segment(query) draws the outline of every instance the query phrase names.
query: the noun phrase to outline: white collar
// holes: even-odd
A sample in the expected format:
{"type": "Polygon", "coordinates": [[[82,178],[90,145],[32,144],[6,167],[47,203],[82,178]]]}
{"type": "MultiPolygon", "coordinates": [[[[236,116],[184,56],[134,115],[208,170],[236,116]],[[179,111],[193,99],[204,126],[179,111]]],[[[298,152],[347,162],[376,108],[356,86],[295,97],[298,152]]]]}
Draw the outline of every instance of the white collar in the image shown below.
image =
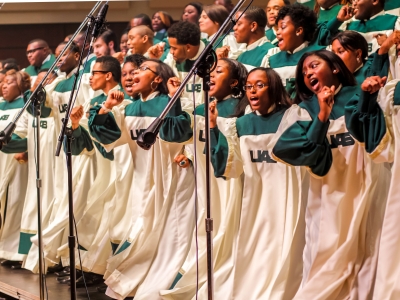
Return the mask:
{"type": "Polygon", "coordinates": [[[189,59],[190,60],[196,60],[200,55],[204,49],[205,47],[205,45],[203,41],[200,41],[200,46],[197,53],[193,58],[189,59]]]}
{"type": "Polygon", "coordinates": [[[335,91],[334,95],[337,95],[340,91],[342,89],[342,85],[341,83],[335,91]]]}
{"type": "Polygon", "coordinates": [[[364,66],[363,62],[353,73],[353,74],[359,70],[364,66]]]}
{"type": "Polygon", "coordinates": [[[143,102],[145,102],[153,99],[158,96],[159,92],[158,91],[154,91],[156,92],[153,92],[150,94],[149,95],[146,99],[143,99],[141,94],[139,94],[140,96],[140,100],[143,102]]]}
{"type": "Polygon", "coordinates": [[[286,51],[288,52],[286,53],[293,54],[297,52],[300,51],[305,48],[308,47],[309,43],[310,42],[306,41],[303,43],[292,52],[294,53],[291,53],[290,51],[286,51]]]}
{"type": "Polygon", "coordinates": [[[325,9],[322,7],[320,7],[320,10],[326,11],[324,10],[330,10],[334,7],[341,4],[337,3],[336,3],[334,4],[328,8],[326,9],[325,9]]]}
{"type": "Polygon", "coordinates": [[[43,60],[42,65],[46,62],[50,60],[51,56],[51,54],[50,54],[43,60]]]}
{"type": "Polygon", "coordinates": [[[248,44],[246,48],[248,52],[249,51],[254,49],[259,46],[263,45],[264,43],[268,42],[268,38],[265,36],[263,36],[263,37],[249,45],[248,44]]]}
{"type": "MultiPolygon", "coordinates": [[[[272,106],[270,106],[269,110],[268,108],[268,113],[267,114],[271,113],[275,108],[276,107],[274,103],[272,106]]],[[[257,110],[253,111],[259,116],[263,115],[257,110]]]]}
{"type": "Polygon", "coordinates": [[[76,72],[77,68],[76,66],[70,73],[66,75],[66,77],[67,79],[71,77],[75,72],[76,72]]]}

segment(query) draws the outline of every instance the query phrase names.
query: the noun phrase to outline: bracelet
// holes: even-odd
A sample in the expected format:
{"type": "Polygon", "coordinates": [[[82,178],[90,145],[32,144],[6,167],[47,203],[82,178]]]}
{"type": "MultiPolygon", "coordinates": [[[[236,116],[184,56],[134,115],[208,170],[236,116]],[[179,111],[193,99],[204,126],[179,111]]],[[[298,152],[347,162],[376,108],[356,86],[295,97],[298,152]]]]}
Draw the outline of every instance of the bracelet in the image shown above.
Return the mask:
{"type": "Polygon", "coordinates": [[[101,108],[105,111],[103,112],[108,113],[112,111],[112,109],[107,108],[105,105],[105,101],[101,104],[101,108]]]}

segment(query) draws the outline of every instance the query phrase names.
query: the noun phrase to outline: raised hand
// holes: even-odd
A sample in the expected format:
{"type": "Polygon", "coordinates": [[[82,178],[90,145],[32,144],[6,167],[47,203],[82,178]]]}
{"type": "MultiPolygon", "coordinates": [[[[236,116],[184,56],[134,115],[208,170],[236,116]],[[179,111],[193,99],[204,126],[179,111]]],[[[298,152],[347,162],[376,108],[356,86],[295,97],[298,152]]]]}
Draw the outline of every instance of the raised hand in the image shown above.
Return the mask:
{"type": "Polygon", "coordinates": [[[183,154],[180,154],[175,157],[174,162],[178,164],[181,168],[186,168],[190,166],[190,162],[188,158],[183,154]]]}
{"type": "Polygon", "coordinates": [[[70,117],[71,122],[72,126],[72,129],[75,129],[79,127],[79,122],[83,116],[84,112],[83,107],[81,104],[80,106],[74,107],[71,112],[70,117]]]}
{"type": "Polygon", "coordinates": [[[107,109],[112,109],[113,107],[118,105],[121,104],[124,99],[124,94],[122,91],[114,90],[115,91],[110,91],[104,104],[107,109]]]}
{"type": "Polygon", "coordinates": [[[376,76],[373,76],[366,78],[362,84],[361,83],[361,88],[362,90],[370,93],[371,94],[372,94],[380,90],[386,83],[387,78],[386,76],[381,78],[382,77],[376,76]]]}
{"type": "Polygon", "coordinates": [[[391,47],[396,44],[396,45],[400,43],[400,30],[396,30],[392,32],[392,34],[387,37],[386,34],[378,34],[374,35],[374,38],[376,38],[379,45],[381,46],[378,52],[380,54],[384,54],[388,53],[391,47]]]}
{"type": "Polygon", "coordinates": [[[228,46],[223,46],[215,50],[218,59],[224,58],[228,58],[229,50],[230,52],[230,47],[228,46]]]}
{"type": "Polygon", "coordinates": [[[322,88],[322,89],[317,95],[320,108],[320,111],[318,115],[318,119],[322,122],[327,122],[328,120],[334,104],[334,102],[335,86],[328,87],[326,86],[322,88]]]}
{"type": "Polygon", "coordinates": [[[15,159],[19,162],[17,163],[23,164],[27,162],[28,162],[28,153],[26,152],[22,152],[24,153],[18,153],[14,155],[14,159],[15,159]]]}
{"type": "Polygon", "coordinates": [[[354,15],[354,10],[351,6],[343,5],[339,12],[338,11],[337,19],[342,22],[344,22],[351,19],[354,15]]]}
{"type": "Polygon", "coordinates": [[[157,43],[159,44],[154,45],[148,49],[149,58],[156,59],[160,59],[163,54],[164,50],[165,44],[164,42],[157,43]]]}
{"type": "Polygon", "coordinates": [[[210,128],[213,128],[217,126],[217,122],[218,112],[216,105],[217,104],[216,101],[211,101],[209,105],[209,120],[210,128]]]}
{"type": "Polygon", "coordinates": [[[169,94],[171,97],[174,96],[181,83],[181,82],[178,77],[172,77],[168,79],[167,84],[169,94]]]}

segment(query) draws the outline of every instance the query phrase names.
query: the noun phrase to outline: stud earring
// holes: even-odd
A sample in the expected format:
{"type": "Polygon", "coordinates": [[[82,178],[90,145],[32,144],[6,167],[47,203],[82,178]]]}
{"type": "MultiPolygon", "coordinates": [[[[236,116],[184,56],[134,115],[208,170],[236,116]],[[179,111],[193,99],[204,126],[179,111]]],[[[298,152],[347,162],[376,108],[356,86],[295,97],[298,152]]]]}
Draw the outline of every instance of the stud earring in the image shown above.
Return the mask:
{"type": "Polygon", "coordinates": [[[357,62],[360,63],[360,59],[361,58],[357,57],[357,62]]]}

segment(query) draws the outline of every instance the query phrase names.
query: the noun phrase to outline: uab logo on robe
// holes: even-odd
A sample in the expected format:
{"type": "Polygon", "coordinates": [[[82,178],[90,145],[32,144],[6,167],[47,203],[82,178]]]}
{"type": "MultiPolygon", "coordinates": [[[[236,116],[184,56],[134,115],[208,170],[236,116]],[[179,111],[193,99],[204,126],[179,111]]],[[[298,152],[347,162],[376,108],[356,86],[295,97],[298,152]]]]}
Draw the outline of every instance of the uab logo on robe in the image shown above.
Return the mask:
{"type": "Polygon", "coordinates": [[[65,113],[67,109],[67,106],[69,105],[65,104],[60,104],[59,107],[59,112],[61,113],[65,113]]]}
{"type": "Polygon", "coordinates": [[[346,133],[342,133],[334,135],[330,135],[330,141],[331,139],[330,146],[332,148],[338,148],[338,146],[344,146],[342,147],[350,146],[355,144],[355,140],[352,137],[348,132],[344,132],[346,133]]]}
{"type": "MultiPolygon", "coordinates": [[[[47,121],[43,120],[40,120],[40,128],[47,129],[47,121]]],[[[35,119],[32,124],[32,127],[35,128],[36,128],[35,119]]]]}
{"type": "Polygon", "coordinates": [[[266,150],[259,150],[255,151],[251,150],[249,151],[251,160],[254,163],[260,163],[264,162],[269,163],[277,163],[277,162],[273,160],[270,156],[268,151],[266,150]]]}
{"type": "Polygon", "coordinates": [[[137,140],[140,135],[145,131],[145,129],[133,130],[131,128],[130,133],[130,135],[132,140],[137,140]]]}
{"type": "Polygon", "coordinates": [[[201,84],[186,84],[186,92],[193,92],[193,91],[198,93],[201,92],[201,84]]]}
{"type": "Polygon", "coordinates": [[[0,117],[0,121],[4,121],[8,120],[9,116],[10,115],[3,115],[1,116],[0,117]]]}

